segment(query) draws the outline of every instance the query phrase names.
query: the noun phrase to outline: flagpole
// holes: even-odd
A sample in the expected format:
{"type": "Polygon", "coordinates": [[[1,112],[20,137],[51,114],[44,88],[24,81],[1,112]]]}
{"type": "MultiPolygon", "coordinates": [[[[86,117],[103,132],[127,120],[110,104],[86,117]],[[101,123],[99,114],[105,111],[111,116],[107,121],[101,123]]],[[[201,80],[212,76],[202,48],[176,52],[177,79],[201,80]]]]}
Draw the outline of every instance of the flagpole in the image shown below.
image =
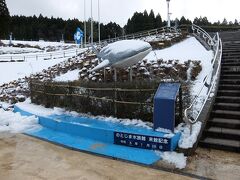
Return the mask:
{"type": "Polygon", "coordinates": [[[93,12],[92,4],[92,0],[91,1],[91,42],[93,45],[93,15],[92,12],[93,14],[92,10],[93,12]]]}
{"type": "Polygon", "coordinates": [[[100,5],[99,0],[98,1],[98,31],[99,41],[99,45],[101,42],[101,36],[100,23],[100,5]]]}
{"type": "Polygon", "coordinates": [[[84,47],[86,47],[87,36],[86,27],[86,0],[84,0],[84,45],[85,43],[84,47]]]}

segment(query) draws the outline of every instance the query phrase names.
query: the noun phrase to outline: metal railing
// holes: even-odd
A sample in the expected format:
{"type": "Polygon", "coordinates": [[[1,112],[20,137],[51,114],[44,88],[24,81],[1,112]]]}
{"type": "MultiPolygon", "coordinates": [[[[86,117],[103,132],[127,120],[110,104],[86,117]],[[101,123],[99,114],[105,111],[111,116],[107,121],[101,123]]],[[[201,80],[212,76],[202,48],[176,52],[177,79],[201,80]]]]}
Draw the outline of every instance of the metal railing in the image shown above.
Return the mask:
{"type": "Polygon", "coordinates": [[[47,60],[59,58],[64,58],[76,56],[80,53],[84,52],[83,51],[82,49],[74,48],[72,49],[65,50],[61,51],[58,51],[42,53],[30,53],[20,54],[4,55],[0,55],[0,62],[11,62],[20,61],[20,62],[24,61],[24,62],[29,60],[38,60],[42,59],[43,60],[47,60]]]}
{"type": "MultiPolygon", "coordinates": [[[[115,42],[120,40],[124,40],[139,39],[149,36],[158,35],[162,33],[180,33],[180,29],[178,29],[174,27],[170,27],[164,26],[165,27],[150,30],[138,32],[137,33],[129,34],[122,36],[121,36],[114,38],[102,40],[101,41],[100,45],[101,44],[106,44],[115,42]]],[[[99,45],[99,43],[95,43],[95,45],[99,45]]],[[[88,43],[87,46],[89,45],[88,43]]]]}
{"type": "Polygon", "coordinates": [[[189,107],[186,108],[184,112],[184,121],[188,124],[190,124],[190,130],[192,133],[192,125],[199,121],[199,118],[207,102],[211,97],[211,93],[215,93],[216,91],[216,87],[218,86],[218,82],[220,77],[221,64],[222,54],[222,42],[220,38],[218,33],[212,38],[207,32],[200,27],[193,24],[192,26],[193,34],[197,36],[203,40],[209,45],[210,49],[214,52],[214,56],[211,62],[212,67],[212,71],[207,74],[204,79],[202,83],[202,85],[199,91],[195,96],[192,102],[189,107]]]}

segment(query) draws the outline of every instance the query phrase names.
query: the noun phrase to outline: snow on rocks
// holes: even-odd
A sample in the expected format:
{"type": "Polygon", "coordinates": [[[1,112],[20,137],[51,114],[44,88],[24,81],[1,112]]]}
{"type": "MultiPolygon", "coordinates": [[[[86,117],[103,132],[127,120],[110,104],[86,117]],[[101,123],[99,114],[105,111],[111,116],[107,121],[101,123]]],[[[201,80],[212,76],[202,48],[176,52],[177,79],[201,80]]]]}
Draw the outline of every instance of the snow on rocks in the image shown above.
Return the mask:
{"type": "MultiPolygon", "coordinates": [[[[14,48],[23,48],[21,49],[28,48],[33,48],[46,51],[47,52],[59,50],[63,50],[68,49],[75,47],[76,47],[76,44],[71,44],[59,42],[52,42],[40,40],[41,41],[23,41],[13,40],[12,42],[12,46],[14,46],[14,48]]],[[[7,45],[9,44],[9,40],[2,40],[3,45],[7,45]]]]}
{"type": "Polygon", "coordinates": [[[74,81],[79,79],[79,71],[77,68],[76,70],[70,71],[69,71],[66,73],[56,77],[57,78],[55,78],[52,80],[58,82],[65,81],[74,81]]]}
{"type": "Polygon", "coordinates": [[[34,116],[21,116],[20,113],[15,113],[11,111],[5,111],[2,109],[0,109],[0,132],[5,132],[18,133],[22,133],[28,131],[37,129],[41,127],[38,123],[38,118],[37,118],[34,116]]]}
{"type": "MultiPolygon", "coordinates": [[[[83,60],[89,59],[87,56],[90,52],[85,50],[76,57],[71,58],[67,58],[59,60],[43,61],[39,61],[41,66],[36,65],[38,64],[31,63],[25,67],[23,63],[1,63],[0,70],[0,77],[1,75],[0,84],[0,101],[3,101],[13,103],[20,102],[24,101],[23,97],[29,97],[29,90],[28,83],[30,79],[35,80],[48,81],[53,79],[61,74],[64,74],[69,71],[84,67],[82,66],[83,60]],[[28,67],[31,67],[32,70],[29,70],[28,67]],[[10,81],[15,78],[17,80],[10,81]],[[18,95],[24,95],[22,96],[16,96],[18,95]]],[[[66,79],[69,77],[65,77],[66,79]]]]}
{"type": "Polygon", "coordinates": [[[153,35],[141,38],[141,40],[143,40],[147,42],[165,41],[169,41],[173,40],[173,39],[181,36],[183,34],[179,33],[160,33],[162,34],[153,35]]]}

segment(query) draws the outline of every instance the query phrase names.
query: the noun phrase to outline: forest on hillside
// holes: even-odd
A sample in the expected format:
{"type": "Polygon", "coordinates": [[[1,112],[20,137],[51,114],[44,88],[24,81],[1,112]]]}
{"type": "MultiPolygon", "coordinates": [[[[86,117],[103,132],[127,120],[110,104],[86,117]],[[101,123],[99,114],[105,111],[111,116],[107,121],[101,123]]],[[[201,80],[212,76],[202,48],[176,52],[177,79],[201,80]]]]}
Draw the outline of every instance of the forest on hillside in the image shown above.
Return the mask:
{"type": "MultiPolygon", "coordinates": [[[[80,21],[77,19],[71,19],[65,20],[61,18],[45,17],[41,14],[37,17],[36,15],[27,17],[25,16],[11,16],[7,7],[5,0],[0,0],[0,39],[9,39],[9,34],[12,33],[13,35],[13,39],[22,40],[41,40],[56,41],[60,41],[63,37],[65,41],[73,41],[73,35],[75,32],[77,27],[80,27],[83,31],[84,27],[84,22],[80,21]]],[[[144,12],[135,12],[132,17],[128,19],[127,24],[123,27],[114,22],[111,22],[107,24],[100,24],[101,34],[101,39],[105,39],[112,38],[128,34],[151,29],[158,28],[162,27],[166,25],[166,21],[163,21],[160,14],[155,15],[152,9],[149,13],[145,10],[144,12]]],[[[175,26],[188,25],[193,23],[197,25],[201,26],[210,31],[213,30],[225,30],[234,29],[235,27],[239,28],[239,23],[237,19],[233,22],[232,21],[228,22],[225,18],[221,23],[220,21],[213,23],[208,21],[207,17],[197,17],[192,21],[188,19],[183,16],[179,19],[172,20],[170,25],[175,26]]],[[[98,41],[98,22],[94,20],[93,24],[94,28],[94,41],[98,41]]],[[[90,34],[90,26],[91,22],[90,19],[86,22],[87,28],[86,36],[89,41],[90,34]]]]}

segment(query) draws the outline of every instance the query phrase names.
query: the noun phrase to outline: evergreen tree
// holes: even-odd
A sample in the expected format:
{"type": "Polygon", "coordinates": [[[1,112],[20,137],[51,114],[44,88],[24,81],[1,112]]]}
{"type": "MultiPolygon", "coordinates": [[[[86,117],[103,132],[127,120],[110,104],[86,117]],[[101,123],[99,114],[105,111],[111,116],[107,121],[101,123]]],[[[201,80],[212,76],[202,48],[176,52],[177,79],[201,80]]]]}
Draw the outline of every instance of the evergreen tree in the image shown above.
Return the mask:
{"type": "Polygon", "coordinates": [[[0,38],[7,38],[9,31],[8,33],[9,29],[9,20],[10,16],[9,13],[5,0],[0,0],[0,38]]]}
{"type": "Polygon", "coordinates": [[[192,24],[191,20],[187,19],[183,16],[182,16],[179,22],[180,25],[187,25],[192,24]]]}
{"type": "Polygon", "coordinates": [[[225,25],[224,26],[228,25],[228,21],[226,19],[225,17],[221,25],[225,25]]]}
{"type": "Polygon", "coordinates": [[[159,28],[163,26],[162,18],[161,18],[160,14],[157,14],[156,18],[155,19],[155,28],[159,28]]]}
{"type": "Polygon", "coordinates": [[[239,24],[237,19],[235,19],[234,24],[236,26],[240,25],[239,24]]]}
{"type": "Polygon", "coordinates": [[[155,24],[156,21],[154,12],[152,11],[154,10],[151,10],[148,17],[148,23],[146,28],[144,29],[154,29],[156,25],[155,24]]]}

